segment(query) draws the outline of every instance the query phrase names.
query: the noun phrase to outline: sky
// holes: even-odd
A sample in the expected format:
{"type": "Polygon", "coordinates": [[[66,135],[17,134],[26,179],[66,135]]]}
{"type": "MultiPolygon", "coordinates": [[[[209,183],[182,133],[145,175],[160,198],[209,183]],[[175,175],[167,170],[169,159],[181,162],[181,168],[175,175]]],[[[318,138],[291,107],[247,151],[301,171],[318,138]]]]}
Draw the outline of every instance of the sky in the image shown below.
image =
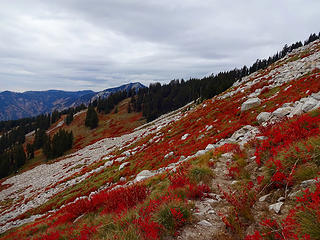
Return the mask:
{"type": "Polygon", "coordinates": [[[265,58],[279,51],[286,43],[291,44],[297,41],[304,40],[312,33],[318,33],[320,29],[320,0],[314,0],[199,0],[53,0],[1,0],[0,15],[0,91],[18,91],[58,89],[69,91],[75,91],[88,89],[96,91],[138,81],[146,85],[154,82],[167,83],[174,79],[195,77],[199,78],[245,65],[250,65],[258,58],[265,58]]]}

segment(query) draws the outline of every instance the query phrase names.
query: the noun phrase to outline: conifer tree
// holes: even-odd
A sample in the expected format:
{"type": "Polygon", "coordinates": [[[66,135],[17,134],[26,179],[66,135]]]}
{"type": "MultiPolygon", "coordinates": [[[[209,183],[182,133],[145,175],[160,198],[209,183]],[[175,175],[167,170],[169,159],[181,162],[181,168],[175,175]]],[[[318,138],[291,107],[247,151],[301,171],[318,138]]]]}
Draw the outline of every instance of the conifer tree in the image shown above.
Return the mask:
{"type": "Polygon", "coordinates": [[[73,111],[70,111],[70,113],[68,113],[66,117],[65,122],[67,125],[70,125],[73,120],[73,111]]]}
{"type": "Polygon", "coordinates": [[[99,122],[97,112],[95,110],[93,106],[89,105],[86,116],[85,122],[85,126],[90,127],[90,129],[93,129],[97,127],[98,125],[98,120],[99,122]]]}
{"type": "Polygon", "coordinates": [[[27,152],[27,159],[33,159],[34,157],[34,146],[35,145],[28,143],[26,148],[27,152]]]}

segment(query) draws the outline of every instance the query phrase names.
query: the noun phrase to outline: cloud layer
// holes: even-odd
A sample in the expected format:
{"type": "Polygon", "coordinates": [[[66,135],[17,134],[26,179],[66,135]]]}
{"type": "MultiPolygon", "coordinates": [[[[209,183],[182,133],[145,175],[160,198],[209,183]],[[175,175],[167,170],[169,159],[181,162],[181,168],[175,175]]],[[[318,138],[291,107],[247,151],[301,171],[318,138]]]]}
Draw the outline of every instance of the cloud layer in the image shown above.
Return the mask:
{"type": "Polygon", "coordinates": [[[258,58],[268,57],[282,48],[285,43],[290,43],[307,38],[310,33],[319,31],[320,16],[318,12],[320,5],[318,0],[305,1],[301,0],[263,0],[259,1],[249,0],[242,1],[230,0],[223,1],[207,0],[164,0],[160,1],[148,0],[123,0],[119,1],[103,0],[58,0],[52,1],[30,0],[2,0],[0,11],[0,91],[9,90],[17,91],[55,89],[72,90],[80,90],[85,89],[100,90],[130,82],[139,81],[145,84],[157,81],[164,83],[179,78],[202,77],[209,74],[241,66],[245,64],[249,65],[258,58]]]}

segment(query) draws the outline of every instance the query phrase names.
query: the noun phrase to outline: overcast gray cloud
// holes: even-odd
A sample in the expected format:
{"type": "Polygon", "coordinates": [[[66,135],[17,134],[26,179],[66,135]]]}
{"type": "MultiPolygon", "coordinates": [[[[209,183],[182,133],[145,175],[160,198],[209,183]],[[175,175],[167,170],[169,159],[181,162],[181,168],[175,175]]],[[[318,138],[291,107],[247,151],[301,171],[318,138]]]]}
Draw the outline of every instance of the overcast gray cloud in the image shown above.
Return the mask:
{"type": "Polygon", "coordinates": [[[232,0],[219,1],[213,0],[113,0],[56,0],[52,1],[36,0],[1,0],[0,11],[0,91],[9,90],[17,91],[55,89],[72,90],[80,90],[85,89],[100,90],[130,82],[139,81],[145,84],[157,81],[164,83],[177,78],[201,77],[213,73],[250,64],[258,58],[268,57],[281,49],[283,45],[307,38],[311,32],[319,32],[320,12],[320,0],[246,0],[242,1],[232,0]]]}

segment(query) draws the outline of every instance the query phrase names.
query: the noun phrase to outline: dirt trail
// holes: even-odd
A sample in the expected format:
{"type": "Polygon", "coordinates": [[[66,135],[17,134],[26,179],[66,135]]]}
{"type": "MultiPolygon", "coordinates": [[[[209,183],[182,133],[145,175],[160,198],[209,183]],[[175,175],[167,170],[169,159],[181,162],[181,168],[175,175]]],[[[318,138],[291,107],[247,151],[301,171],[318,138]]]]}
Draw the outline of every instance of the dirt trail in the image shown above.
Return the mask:
{"type": "Polygon", "coordinates": [[[218,160],[213,170],[215,177],[212,181],[212,185],[213,193],[210,194],[210,198],[206,198],[202,200],[195,201],[195,208],[193,211],[193,222],[183,228],[180,234],[176,239],[185,240],[198,240],[219,239],[223,239],[224,233],[226,230],[225,225],[222,221],[218,213],[223,213],[227,211],[230,206],[226,200],[222,199],[217,186],[220,185],[222,189],[228,189],[228,187],[231,187],[234,180],[231,180],[227,175],[228,172],[227,167],[227,162],[231,160],[232,155],[227,153],[222,155],[218,160]]]}

